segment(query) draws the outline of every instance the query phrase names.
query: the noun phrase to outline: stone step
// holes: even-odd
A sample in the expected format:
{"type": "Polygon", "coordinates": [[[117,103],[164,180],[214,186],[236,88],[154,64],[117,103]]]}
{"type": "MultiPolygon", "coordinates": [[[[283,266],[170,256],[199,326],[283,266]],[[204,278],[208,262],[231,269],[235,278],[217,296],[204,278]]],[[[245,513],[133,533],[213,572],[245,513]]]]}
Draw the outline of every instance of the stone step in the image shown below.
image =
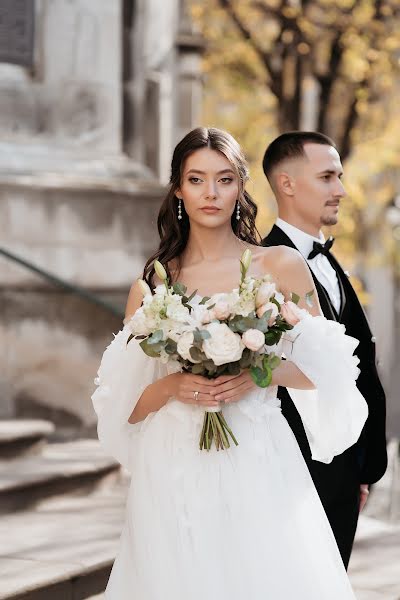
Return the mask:
{"type": "Polygon", "coordinates": [[[0,459],[11,458],[27,454],[37,454],[46,442],[46,439],[54,433],[55,427],[51,422],[37,419],[19,420],[10,419],[8,420],[0,420],[0,459]]]}
{"type": "Polygon", "coordinates": [[[48,499],[35,509],[0,517],[0,600],[82,600],[94,597],[98,600],[103,599],[103,594],[115,556],[123,522],[127,490],[127,480],[121,479],[117,485],[94,493],[89,497],[62,497],[48,499]]]}
{"type": "Polygon", "coordinates": [[[41,455],[23,457],[13,460],[6,460],[0,461],[0,514],[34,507],[39,502],[48,497],[63,494],[90,494],[101,485],[108,485],[120,476],[119,465],[112,459],[105,456],[97,440],[79,440],[71,442],[49,444],[43,448],[41,455]]]}

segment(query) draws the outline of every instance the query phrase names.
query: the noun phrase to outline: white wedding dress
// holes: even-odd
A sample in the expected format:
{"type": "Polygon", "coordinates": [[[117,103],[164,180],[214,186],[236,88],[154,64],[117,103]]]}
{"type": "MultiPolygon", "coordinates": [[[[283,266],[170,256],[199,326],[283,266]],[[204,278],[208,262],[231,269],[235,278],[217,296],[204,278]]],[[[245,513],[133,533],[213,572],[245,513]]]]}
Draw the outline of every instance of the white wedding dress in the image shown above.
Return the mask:
{"type": "MultiPolygon", "coordinates": [[[[143,422],[133,425],[126,422],[146,385],[167,374],[167,367],[157,360],[148,358],[134,339],[127,345],[129,333],[126,325],[105,351],[99,371],[93,401],[98,417],[99,438],[107,452],[117,458],[130,472],[132,477],[120,546],[104,598],[111,600],[355,600],[330,527],[293,433],[282,415],[275,387],[254,390],[241,400],[222,409],[240,445],[224,451],[200,451],[198,443],[205,408],[171,400],[157,412],[149,415],[143,422]]],[[[357,359],[352,356],[358,341],[345,335],[343,326],[321,317],[306,316],[289,334],[281,349],[316,385],[316,392],[291,392],[303,419],[314,459],[328,462],[357,440],[367,416],[367,405],[354,384],[358,374],[357,359]]]]}

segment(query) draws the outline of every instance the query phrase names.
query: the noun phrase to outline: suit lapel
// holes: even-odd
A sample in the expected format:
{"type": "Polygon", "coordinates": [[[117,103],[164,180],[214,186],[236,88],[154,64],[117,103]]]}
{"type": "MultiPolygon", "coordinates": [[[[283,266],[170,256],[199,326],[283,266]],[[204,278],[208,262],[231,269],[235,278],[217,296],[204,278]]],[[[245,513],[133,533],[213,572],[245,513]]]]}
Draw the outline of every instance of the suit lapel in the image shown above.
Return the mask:
{"type": "MultiPolygon", "coordinates": [[[[338,321],[339,316],[331,302],[328,293],[324,287],[319,281],[306,261],[308,267],[312,276],[318,295],[322,311],[325,317],[331,320],[338,321]]],[[[274,225],[267,237],[263,239],[262,246],[271,246],[286,245],[299,251],[298,249],[289,237],[276,225],[274,225]]]]}

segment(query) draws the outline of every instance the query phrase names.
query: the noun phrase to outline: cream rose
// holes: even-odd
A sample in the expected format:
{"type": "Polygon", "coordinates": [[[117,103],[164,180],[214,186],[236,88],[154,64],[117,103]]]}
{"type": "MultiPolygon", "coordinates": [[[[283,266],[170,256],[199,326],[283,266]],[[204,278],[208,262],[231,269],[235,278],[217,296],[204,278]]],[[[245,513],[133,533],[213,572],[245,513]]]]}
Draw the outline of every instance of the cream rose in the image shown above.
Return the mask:
{"type": "Polygon", "coordinates": [[[231,312],[231,308],[228,302],[224,301],[218,301],[215,305],[211,311],[217,320],[224,320],[228,318],[230,316],[231,312]]]}
{"type": "Polygon", "coordinates": [[[272,302],[267,302],[267,303],[258,308],[256,313],[259,318],[261,318],[265,312],[269,311],[270,309],[271,313],[270,317],[268,321],[268,325],[270,326],[274,323],[279,312],[277,306],[272,302]]]}
{"type": "Polygon", "coordinates": [[[210,323],[212,319],[212,315],[210,315],[210,312],[206,306],[202,305],[195,305],[192,310],[191,315],[192,320],[197,324],[197,326],[210,323]]]}
{"type": "Polygon", "coordinates": [[[212,322],[204,328],[210,333],[211,337],[203,341],[203,350],[207,357],[213,361],[216,366],[240,360],[244,349],[244,345],[239,335],[231,331],[227,325],[223,323],[212,322]]]}
{"type": "Polygon", "coordinates": [[[255,303],[257,308],[267,303],[276,291],[276,287],[274,283],[270,282],[264,282],[259,288],[257,292],[255,303]]]}
{"type": "Polygon", "coordinates": [[[304,310],[299,308],[293,301],[288,301],[281,305],[281,314],[284,319],[290,324],[294,326],[301,320],[303,319],[308,312],[304,310]]]}
{"type": "Polygon", "coordinates": [[[242,341],[247,348],[253,351],[258,351],[264,346],[265,340],[264,334],[260,330],[254,329],[249,329],[244,333],[242,337],[242,341]]]}
{"type": "Polygon", "coordinates": [[[183,359],[188,360],[193,363],[200,362],[193,360],[190,354],[190,349],[193,345],[194,340],[192,331],[187,331],[180,336],[177,345],[177,352],[183,359]]]}

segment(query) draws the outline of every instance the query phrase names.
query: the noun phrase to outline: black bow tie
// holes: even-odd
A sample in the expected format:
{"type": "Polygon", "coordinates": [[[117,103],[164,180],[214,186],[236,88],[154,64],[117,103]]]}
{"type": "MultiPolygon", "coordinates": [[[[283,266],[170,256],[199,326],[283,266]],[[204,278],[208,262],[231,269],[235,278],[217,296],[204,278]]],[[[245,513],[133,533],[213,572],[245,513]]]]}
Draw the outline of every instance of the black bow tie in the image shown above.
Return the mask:
{"type": "Polygon", "coordinates": [[[328,238],[328,240],[323,244],[322,244],[318,242],[313,242],[313,249],[308,256],[309,260],[314,258],[315,257],[319,254],[323,254],[326,256],[328,256],[330,250],[334,242],[334,238],[332,236],[328,238]]]}

